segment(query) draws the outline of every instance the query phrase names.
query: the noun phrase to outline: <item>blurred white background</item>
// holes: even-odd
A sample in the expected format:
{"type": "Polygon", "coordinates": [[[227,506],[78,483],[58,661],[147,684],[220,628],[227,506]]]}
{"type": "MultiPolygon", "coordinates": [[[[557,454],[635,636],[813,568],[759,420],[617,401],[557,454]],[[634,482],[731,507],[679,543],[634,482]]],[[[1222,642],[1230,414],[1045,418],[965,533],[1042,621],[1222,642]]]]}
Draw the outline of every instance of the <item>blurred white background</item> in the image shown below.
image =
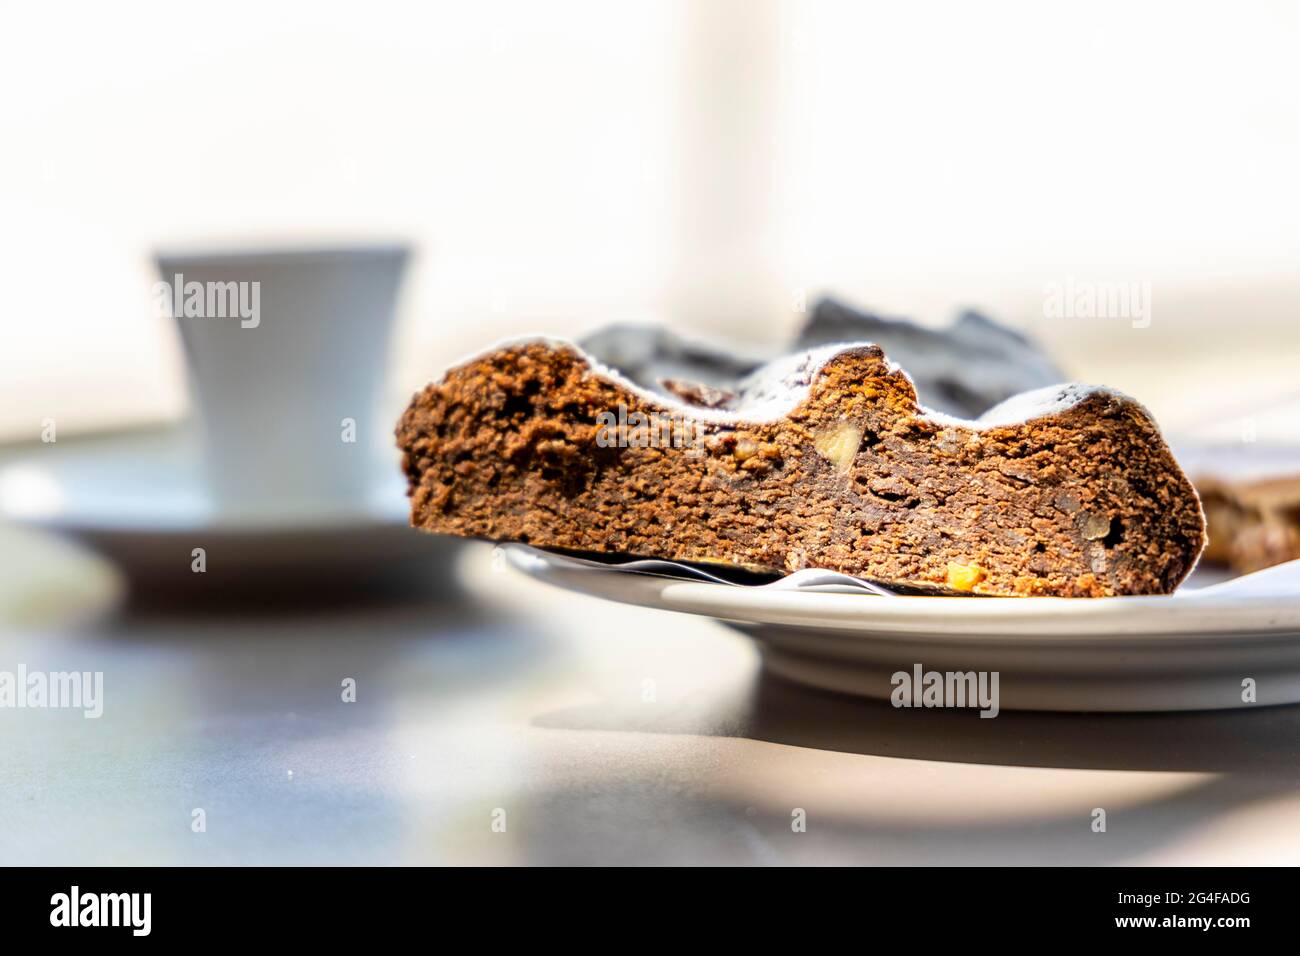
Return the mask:
{"type": "Polygon", "coordinates": [[[1248,405],[1294,388],[1300,324],[1300,98],[1300,6],[1284,3],[906,4],[703,0],[551,3],[242,3],[7,4],[0,36],[0,211],[5,304],[0,362],[0,436],[33,438],[47,416],[65,433],[183,415],[186,401],[176,333],[150,311],[151,252],[159,246],[409,238],[420,253],[404,295],[392,385],[395,403],[453,359],[502,336],[531,332],[573,333],[614,320],[655,320],[713,338],[736,333],[778,342],[799,322],[799,301],[830,289],[865,307],[939,324],[968,304],[1040,336],[1072,374],[1130,390],[1177,428],[1218,406],[1226,359],[1248,405]],[[1138,330],[1122,319],[1045,319],[1044,285],[1073,277],[1088,282],[1150,281],[1153,324],[1138,330]]]}

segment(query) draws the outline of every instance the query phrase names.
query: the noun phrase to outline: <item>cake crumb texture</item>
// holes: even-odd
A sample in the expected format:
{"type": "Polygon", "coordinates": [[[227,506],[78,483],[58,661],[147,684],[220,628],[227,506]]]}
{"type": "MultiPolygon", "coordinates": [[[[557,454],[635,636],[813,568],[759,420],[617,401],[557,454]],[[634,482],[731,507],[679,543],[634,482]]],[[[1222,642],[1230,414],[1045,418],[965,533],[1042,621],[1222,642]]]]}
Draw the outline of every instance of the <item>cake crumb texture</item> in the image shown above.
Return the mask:
{"type": "Polygon", "coordinates": [[[1116,392],[1083,392],[1076,404],[1027,421],[989,426],[926,417],[909,380],[872,345],[843,347],[822,363],[787,413],[769,421],[746,421],[648,394],[601,370],[575,347],[549,342],[513,343],[472,359],[413,397],[396,430],[410,489],[412,524],[427,531],[579,551],[730,565],[779,574],[814,566],[890,584],[954,593],[1083,597],[1171,593],[1191,570],[1205,544],[1204,520],[1198,499],[1144,408],[1116,392]],[[674,420],[675,427],[644,430],[631,441],[609,442],[608,422],[621,413],[627,422],[674,420]]]}

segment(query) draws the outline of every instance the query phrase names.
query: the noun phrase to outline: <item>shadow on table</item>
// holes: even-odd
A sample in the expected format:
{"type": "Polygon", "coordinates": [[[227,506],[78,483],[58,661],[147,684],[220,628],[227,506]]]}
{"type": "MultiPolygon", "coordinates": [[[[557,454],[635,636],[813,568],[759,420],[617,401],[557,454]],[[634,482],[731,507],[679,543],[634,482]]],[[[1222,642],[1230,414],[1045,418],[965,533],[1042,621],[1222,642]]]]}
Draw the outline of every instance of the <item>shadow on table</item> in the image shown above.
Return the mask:
{"type": "Polygon", "coordinates": [[[432,561],[323,569],[292,564],[248,570],[218,568],[201,575],[185,571],[167,575],[141,576],[131,580],[125,610],[130,614],[149,616],[185,616],[298,615],[368,606],[375,607],[416,604],[456,606],[468,600],[452,566],[432,561]]]}
{"type": "Polygon", "coordinates": [[[1139,771],[1233,772],[1300,773],[1300,706],[1172,713],[1064,713],[1003,710],[995,719],[980,718],[976,710],[894,708],[886,702],[814,690],[762,672],[723,695],[663,709],[621,709],[601,703],[540,716],[536,725],[557,728],[739,737],[811,749],[911,759],[1010,766],[1139,771]]]}
{"type": "MultiPolygon", "coordinates": [[[[897,806],[877,809],[868,799],[850,813],[839,811],[818,817],[816,840],[789,842],[789,817],[735,806],[723,814],[741,842],[730,849],[739,862],[869,861],[875,863],[962,862],[1112,864],[1135,858],[1193,834],[1238,808],[1287,797],[1300,789],[1300,707],[1273,707],[1254,710],[1157,714],[1082,714],[1003,711],[996,719],[980,719],[976,711],[895,709],[887,703],[811,690],[762,673],[723,699],[690,701],[665,709],[612,709],[601,704],[539,716],[536,725],[553,728],[732,737],[807,749],[924,761],[1039,768],[1206,773],[1212,775],[1111,811],[1107,839],[1091,832],[1089,812],[1107,788],[1090,789],[1080,778],[1077,809],[1007,818],[1004,812],[984,817],[977,802],[964,819],[934,818],[921,811],[914,821],[899,820],[897,806]]],[[[718,798],[700,799],[701,831],[719,825],[718,798]]],[[[973,796],[953,793],[956,807],[973,796]]],[[[628,785],[653,786],[653,780],[628,785]]]]}
{"type": "Polygon", "coordinates": [[[755,684],[744,711],[745,737],[796,746],[913,759],[1035,767],[1143,771],[1235,772],[1300,773],[1300,706],[1174,713],[1072,713],[1003,711],[994,719],[980,718],[974,710],[930,709],[896,709],[887,703],[816,691],[764,674],[755,684]]]}

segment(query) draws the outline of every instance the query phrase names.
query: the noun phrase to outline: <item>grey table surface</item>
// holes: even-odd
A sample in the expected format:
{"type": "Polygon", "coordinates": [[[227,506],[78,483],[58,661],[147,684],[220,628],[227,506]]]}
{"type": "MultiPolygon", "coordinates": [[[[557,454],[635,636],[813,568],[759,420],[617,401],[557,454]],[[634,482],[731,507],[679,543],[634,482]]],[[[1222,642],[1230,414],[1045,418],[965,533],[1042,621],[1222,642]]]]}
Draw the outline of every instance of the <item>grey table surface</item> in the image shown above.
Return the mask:
{"type": "Polygon", "coordinates": [[[471,546],[408,596],[352,601],[311,594],[307,604],[113,609],[72,627],[10,627],[0,634],[0,669],[97,670],[104,674],[104,710],[97,720],[69,710],[0,709],[0,863],[67,864],[1059,864],[1271,864],[1300,862],[1300,707],[1173,715],[1082,715],[913,711],[807,690],[764,675],[756,649],[744,636],[710,620],[614,604],[547,588],[491,561],[486,548],[471,546]],[[356,680],[356,702],[342,700],[346,678],[356,680]],[[1106,810],[1106,832],[1091,828],[1097,808],[1106,810]]]}

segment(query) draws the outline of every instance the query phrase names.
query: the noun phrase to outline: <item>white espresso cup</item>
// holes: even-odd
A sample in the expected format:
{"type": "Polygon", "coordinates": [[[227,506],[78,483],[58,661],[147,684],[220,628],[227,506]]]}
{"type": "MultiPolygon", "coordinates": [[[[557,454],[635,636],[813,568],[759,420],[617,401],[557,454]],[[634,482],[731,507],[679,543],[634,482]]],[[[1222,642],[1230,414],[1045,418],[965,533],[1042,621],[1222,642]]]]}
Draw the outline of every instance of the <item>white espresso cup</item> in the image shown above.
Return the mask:
{"type": "Polygon", "coordinates": [[[409,248],[399,245],[248,252],[161,252],[155,256],[161,280],[154,288],[157,306],[173,315],[180,327],[196,409],[201,425],[209,490],[224,515],[266,518],[329,514],[362,508],[377,470],[380,448],[390,444],[392,423],[378,420],[378,406],[388,358],[391,327],[409,248]]]}

